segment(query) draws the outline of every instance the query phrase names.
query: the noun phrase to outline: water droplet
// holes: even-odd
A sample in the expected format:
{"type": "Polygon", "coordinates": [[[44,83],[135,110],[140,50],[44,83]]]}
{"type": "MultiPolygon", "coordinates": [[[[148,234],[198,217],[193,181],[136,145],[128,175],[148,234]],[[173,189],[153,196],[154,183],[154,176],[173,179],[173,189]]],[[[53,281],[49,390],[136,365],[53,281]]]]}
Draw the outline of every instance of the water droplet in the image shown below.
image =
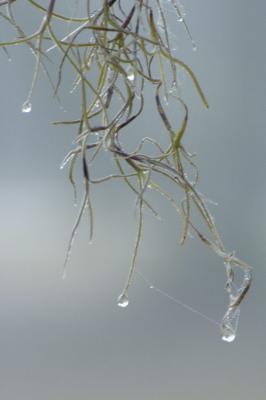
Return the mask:
{"type": "Polygon", "coordinates": [[[129,303],[129,299],[126,293],[122,293],[118,298],[117,300],[117,304],[118,306],[123,308],[127,307],[129,303]]]}
{"type": "Polygon", "coordinates": [[[244,278],[243,285],[247,285],[246,284],[251,282],[252,278],[252,276],[251,267],[250,269],[249,267],[245,269],[244,274],[244,278]]]}
{"type": "Polygon", "coordinates": [[[236,337],[236,336],[235,332],[229,329],[228,329],[223,333],[222,340],[229,343],[234,341],[236,337]]]}
{"type": "Polygon", "coordinates": [[[150,289],[154,289],[154,286],[152,285],[149,286],[150,289]]]}
{"type": "Polygon", "coordinates": [[[23,113],[27,113],[31,112],[32,108],[32,105],[30,101],[28,100],[27,100],[23,103],[22,107],[22,111],[23,113]]]}
{"type": "Polygon", "coordinates": [[[141,100],[142,96],[142,90],[140,88],[136,88],[135,91],[135,97],[139,102],[141,100]]]}
{"type": "Polygon", "coordinates": [[[192,47],[193,51],[197,51],[197,45],[193,39],[192,41],[192,47]]]}
{"type": "Polygon", "coordinates": [[[177,83],[175,79],[172,83],[171,87],[169,91],[169,94],[176,94],[177,90],[177,83]]]}
{"type": "Polygon", "coordinates": [[[101,103],[99,99],[95,102],[94,107],[94,109],[98,109],[100,107],[101,103]]]}
{"type": "Polygon", "coordinates": [[[133,82],[135,79],[135,73],[133,68],[131,67],[130,66],[127,70],[127,79],[131,82],[133,82]]]}
{"type": "Polygon", "coordinates": [[[229,307],[223,318],[221,326],[222,337],[222,341],[223,340],[227,342],[232,342],[235,340],[237,331],[240,312],[240,311],[239,307],[235,308],[233,308],[229,307]]]}

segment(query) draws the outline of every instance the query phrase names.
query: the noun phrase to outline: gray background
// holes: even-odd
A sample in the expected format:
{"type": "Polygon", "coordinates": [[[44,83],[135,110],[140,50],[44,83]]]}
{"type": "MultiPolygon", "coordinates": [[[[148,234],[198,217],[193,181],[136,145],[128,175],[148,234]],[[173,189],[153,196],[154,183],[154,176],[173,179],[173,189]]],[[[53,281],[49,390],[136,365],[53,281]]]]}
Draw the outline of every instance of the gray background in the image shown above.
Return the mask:
{"type": "MultiPolygon", "coordinates": [[[[51,91],[43,78],[38,81],[38,94],[34,98],[32,114],[22,114],[20,110],[29,88],[33,59],[26,48],[11,49],[12,62],[8,62],[4,54],[0,55],[1,77],[1,100],[0,173],[1,187],[0,228],[0,377],[1,397],[6,400],[43,399],[130,399],[183,400],[264,399],[266,389],[265,374],[266,361],[265,352],[266,317],[265,312],[265,229],[266,225],[265,132],[265,68],[266,64],[265,31],[266,2],[262,1],[240,1],[186,0],[187,21],[198,46],[198,52],[193,52],[190,43],[181,26],[171,28],[176,35],[181,57],[191,66],[199,78],[210,103],[210,111],[203,110],[188,78],[184,80],[182,90],[192,109],[186,144],[189,150],[196,152],[200,175],[199,189],[219,203],[218,207],[210,206],[226,246],[254,267],[254,282],[248,298],[242,306],[238,335],[235,343],[227,344],[220,339],[219,328],[149,288],[137,275],[130,291],[130,305],[126,310],[116,307],[116,299],[123,286],[129,265],[135,232],[134,197],[119,183],[108,183],[95,189],[93,196],[96,225],[94,243],[89,247],[87,221],[83,221],[75,242],[66,280],[61,279],[63,261],[70,232],[77,210],[73,207],[72,194],[65,172],[59,170],[60,162],[70,147],[74,134],[73,130],[52,127],[49,121],[66,118],[64,114],[50,96],[51,91]]],[[[222,262],[196,239],[191,239],[182,249],[178,243],[181,229],[180,222],[168,204],[154,193],[154,202],[161,210],[163,221],[159,223],[146,211],[144,235],[138,259],[138,269],[161,290],[219,321],[227,305],[227,298],[224,289],[225,278],[222,262]]],[[[79,109],[74,96],[63,99],[69,116],[75,116],[79,109]]],[[[147,120],[138,125],[146,136],[159,127],[151,127],[152,111],[147,110],[147,120]]],[[[27,14],[20,3],[21,19],[27,22],[27,14]]],[[[102,168],[109,165],[106,159],[102,168]]]]}

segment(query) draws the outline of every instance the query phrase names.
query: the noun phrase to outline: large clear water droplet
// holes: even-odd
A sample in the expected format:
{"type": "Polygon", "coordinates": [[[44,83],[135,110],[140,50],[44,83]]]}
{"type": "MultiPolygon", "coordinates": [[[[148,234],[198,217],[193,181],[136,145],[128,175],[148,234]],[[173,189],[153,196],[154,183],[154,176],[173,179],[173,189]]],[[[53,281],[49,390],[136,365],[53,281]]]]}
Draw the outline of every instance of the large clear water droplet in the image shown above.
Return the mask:
{"type": "Polygon", "coordinates": [[[236,336],[235,332],[229,329],[225,331],[224,332],[222,338],[222,340],[227,342],[229,343],[234,341],[236,337],[236,336]]]}
{"type": "Polygon", "coordinates": [[[31,112],[32,108],[32,105],[30,101],[28,100],[27,100],[23,103],[22,107],[22,111],[23,113],[27,113],[31,112]]]}
{"type": "Polygon", "coordinates": [[[223,318],[221,326],[222,337],[222,341],[223,340],[227,342],[232,342],[235,340],[237,331],[240,312],[240,311],[239,307],[235,308],[231,308],[229,305],[229,307],[223,318]]]}
{"type": "Polygon", "coordinates": [[[126,293],[122,293],[118,298],[117,300],[117,304],[118,306],[123,308],[127,307],[129,303],[129,299],[126,293]]]}

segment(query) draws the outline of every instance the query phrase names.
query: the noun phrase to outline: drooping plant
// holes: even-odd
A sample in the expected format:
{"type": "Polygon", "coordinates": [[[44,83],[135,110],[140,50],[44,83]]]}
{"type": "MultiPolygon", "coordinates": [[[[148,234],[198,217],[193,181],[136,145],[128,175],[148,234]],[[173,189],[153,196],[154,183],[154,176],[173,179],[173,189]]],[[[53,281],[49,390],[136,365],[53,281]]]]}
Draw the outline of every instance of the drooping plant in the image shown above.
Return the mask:
{"type": "Polygon", "coordinates": [[[36,62],[28,97],[22,108],[22,112],[30,112],[33,92],[39,71],[42,71],[51,84],[54,95],[58,96],[61,85],[64,67],[67,63],[77,75],[71,90],[80,89],[80,115],[74,120],[56,122],[55,125],[72,125],[77,127],[77,134],[75,140],[76,147],[67,154],[61,167],[69,165],[69,179],[77,196],[74,172],[77,160],[81,159],[83,183],[83,197],[75,224],[72,230],[65,261],[65,268],[68,261],[73,241],[84,212],[88,209],[90,220],[90,240],[93,235],[93,208],[90,195],[92,186],[113,179],[121,179],[137,197],[138,217],[137,235],[131,264],[125,286],[118,300],[118,305],[124,307],[128,305],[128,293],[134,274],[143,225],[143,211],[146,207],[156,216],[158,215],[145,196],[148,188],[158,192],[169,200],[183,219],[183,229],[181,244],[185,243],[191,230],[212,250],[224,261],[226,272],[226,289],[229,294],[229,305],[221,323],[222,338],[229,342],[234,340],[239,316],[239,307],[251,284],[251,268],[235,256],[234,252],[226,251],[210,213],[207,208],[205,199],[197,189],[198,171],[190,153],[185,148],[182,140],[186,130],[189,114],[189,107],[179,93],[178,71],[183,70],[190,78],[203,105],[208,109],[208,103],[195,75],[188,65],[174,55],[170,43],[168,25],[164,10],[165,4],[172,7],[179,21],[183,23],[188,35],[192,39],[181,8],[177,0],[100,0],[93,4],[91,0],[84,1],[86,10],[84,17],[69,17],[55,11],[56,0],[49,0],[46,7],[33,0],[26,1],[32,8],[43,14],[39,28],[33,33],[28,33],[17,21],[14,15],[17,0],[0,0],[0,17],[12,26],[17,35],[15,39],[0,43],[2,49],[8,54],[8,47],[16,45],[27,45],[34,55],[36,62]],[[127,152],[121,143],[120,136],[134,120],[145,112],[146,87],[155,94],[155,109],[162,122],[163,131],[168,136],[168,145],[165,149],[154,137],[143,137],[133,152],[127,152]],[[93,163],[103,150],[108,152],[115,162],[117,172],[96,180],[92,178],[93,163]],[[56,84],[52,81],[47,64],[53,49],[61,54],[56,84]],[[183,192],[184,198],[178,201],[162,188],[157,178],[161,176],[175,185],[183,192]],[[183,113],[178,127],[174,126],[167,112],[167,103],[170,98],[183,113]],[[203,233],[193,222],[191,213],[193,209],[197,211],[205,226],[207,233],[203,233]],[[63,38],[58,35],[55,28],[59,23],[71,25],[71,31],[63,38]],[[241,285],[236,285],[234,278],[236,269],[240,269],[243,273],[241,285]],[[192,168],[195,172],[195,178],[192,182],[185,171],[192,168]],[[153,156],[143,150],[148,143],[154,150],[153,156]]]}

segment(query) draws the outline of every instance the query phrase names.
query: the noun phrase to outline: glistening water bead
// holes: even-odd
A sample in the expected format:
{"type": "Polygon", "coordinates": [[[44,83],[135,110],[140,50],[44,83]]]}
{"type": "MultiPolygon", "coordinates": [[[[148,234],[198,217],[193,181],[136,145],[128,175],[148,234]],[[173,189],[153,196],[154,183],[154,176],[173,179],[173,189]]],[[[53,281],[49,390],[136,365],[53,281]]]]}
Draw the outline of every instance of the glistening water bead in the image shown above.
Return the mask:
{"type": "Polygon", "coordinates": [[[131,82],[133,82],[135,79],[135,73],[133,68],[131,67],[129,67],[127,71],[127,79],[131,82]]]}
{"type": "Polygon", "coordinates": [[[31,112],[32,108],[32,105],[30,101],[26,100],[23,104],[22,107],[22,111],[23,113],[27,113],[31,112]]]}
{"type": "Polygon", "coordinates": [[[223,333],[222,340],[226,342],[233,342],[235,340],[236,336],[235,332],[232,330],[228,329],[227,331],[223,333]]]}
{"type": "Polygon", "coordinates": [[[239,307],[233,308],[231,307],[233,306],[229,306],[229,308],[224,317],[222,323],[221,327],[222,335],[222,340],[226,342],[232,342],[235,340],[237,331],[239,318],[240,314],[240,310],[239,307]]]}
{"type": "Polygon", "coordinates": [[[127,295],[128,294],[123,293],[118,297],[117,302],[117,304],[118,306],[123,308],[127,307],[129,303],[129,299],[127,295]]]}

